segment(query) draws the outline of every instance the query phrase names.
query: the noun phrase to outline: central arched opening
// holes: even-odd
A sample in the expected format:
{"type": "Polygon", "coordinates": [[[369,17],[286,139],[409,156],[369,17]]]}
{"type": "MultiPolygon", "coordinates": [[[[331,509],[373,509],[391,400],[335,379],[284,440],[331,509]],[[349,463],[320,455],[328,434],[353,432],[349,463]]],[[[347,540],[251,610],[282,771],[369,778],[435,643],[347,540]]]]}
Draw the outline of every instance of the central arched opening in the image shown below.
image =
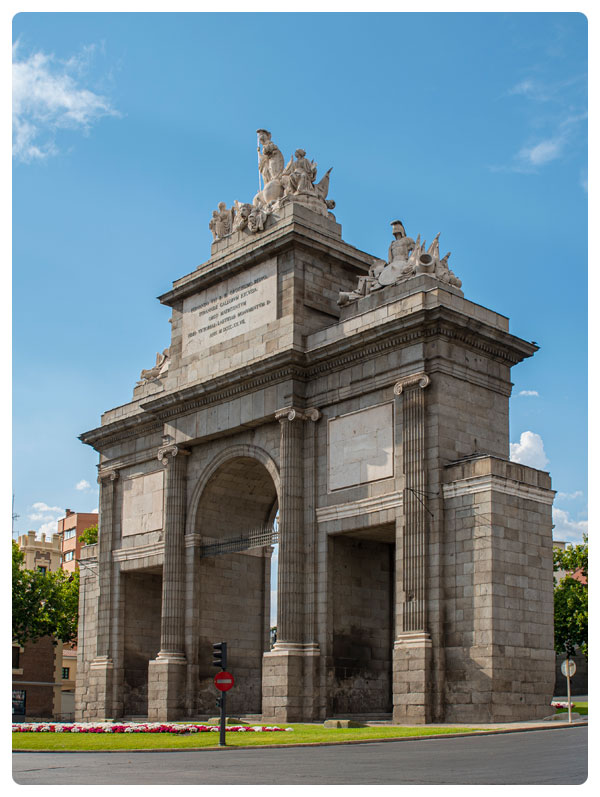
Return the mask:
{"type": "Polygon", "coordinates": [[[278,499],[274,467],[250,456],[241,455],[230,458],[218,465],[206,482],[199,499],[195,516],[194,531],[203,538],[197,572],[199,596],[196,623],[198,646],[198,708],[201,713],[215,714],[215,691],[213,680],[216,671],[212,664],[212,643],[225,640],[228,645],[227,669],[234,674],[236,685],[228,694],[227,713],[232,715],[261,713],[262,654],[270,649],[271,607],[271,563],[273,549],[269,533],[245,550],[227,551],[228,543],[262,529],[272,529],[278,509],[278,499]]]}

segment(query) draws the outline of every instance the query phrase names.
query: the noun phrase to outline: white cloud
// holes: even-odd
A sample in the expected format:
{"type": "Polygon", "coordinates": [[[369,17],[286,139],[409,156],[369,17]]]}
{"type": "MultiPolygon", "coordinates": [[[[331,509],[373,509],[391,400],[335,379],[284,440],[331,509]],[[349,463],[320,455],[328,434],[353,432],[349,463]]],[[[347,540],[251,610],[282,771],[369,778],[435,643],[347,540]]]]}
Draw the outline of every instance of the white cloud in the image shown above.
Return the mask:
{"type": "Polygon", "coordinates": [[[533,146],[522,148],[517,155],[517,161],[527,166],[535,167],[543,165],[560,157],[562,152],[565,141],[564,137],[558,137],[543,140],[533,146]]]}
{"type": "Polygon", "coordinates": [[[572,500],[583,497],[583,492],[580,490],[578,490],[572,493],[557,492],[556,496],[556,500],[572,500]]]}
{"type": "Polygon", "coordinates": [[[49,506],[43,502],[35,502],[31,507],[39,512],[53,512],[64,513],[63,507],[49,506]]]}
{"type": "Polygon", "coordinates": [[[93,123],[105,115],[119,115],[112,107],[108,99],[85,88],[79,83],[93,49],[84,48],[82,54],[61,62],[53,56],[40,51],[20,58],[18,40],[13,46],[13,156],[18,160],[25,163],[45,158],[58,152],[55,142],[56,132],[62,129],[80,130],[87,134],[93,123]]]}
{"type": "Polygon", "coordinates": [[[58,533],[57,520],[53,520],[45,523],[40,526],[37,531],[38,538],[42,534],[46,534],[49,538],[53,533],[58,533]]]}
{"type": "Polygon", "coordinates": [[[585,149],[585,133],[581,132],[582,123],[587,119],[586,106],[586,75],[582,73],[557,81],[547,81],[542,78],[526,77],[507,90],[505,96],[522,98],[521,108],[531,133],[528,138],[506,165],[490,167],[492,171],[499,172],[509,171],[525,174],[535,174],[543,167],[561,158],[571,156],[574,148],[585,149]]]}
{"type": "Polygon", "coordinates": [[[91,486],[89,482],[87,480],[83,479],[76,484],[75,489],[79,491],[85,490],[89,490],[91,486]]]}
{"type": "Polygon", "coordinates": [[[543,469],[549,462],[544,449],[544,445],[541,436],[531,431],[526,431],[521,434],[519,443],[510,443],[510,457],[511,461],[515,462],[539,469],[543,469]]]}
{"type": "Polygon", "coordinates": [[[518,395],[521,396],[532,396],[539,397],[539,395],[538,391],[534,390],[521,390],[518,395]]]}
{"type": "Polygon", "coordinates": [[[553,520],[555,527],[553,531],[553,537],[557,540],[569,542],[581,542],[583,535],[588,533],[588,520],[572,520],[568,512],[557,507],[553,507],[553,520]]]}
{"type": "Polygon", "coordinates": [[[98,514],[99,512],[99,508],[97,507],[93,509],[92,508],[91,513],[93,513],[98,514]]]}

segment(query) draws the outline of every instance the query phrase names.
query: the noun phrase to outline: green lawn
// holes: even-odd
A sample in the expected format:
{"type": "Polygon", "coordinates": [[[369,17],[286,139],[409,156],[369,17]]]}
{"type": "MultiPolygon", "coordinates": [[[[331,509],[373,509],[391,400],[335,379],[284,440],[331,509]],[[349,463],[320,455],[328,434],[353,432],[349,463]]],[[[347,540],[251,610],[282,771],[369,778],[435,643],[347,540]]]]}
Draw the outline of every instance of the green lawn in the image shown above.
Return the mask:
{"type": "MultiPolygon", "coordinates": [[[[588,702],[574,702],[573,706],[572,711],[580,714],[581,715],[588,715],[588,702]]],[[[555,713],[568,713],[568,709],[564,708],[557,708],[555,713]]]]}
{"type": "MultiPolygon", "coordinates": [[[[200,733],[183,736],[168,734],[87,734],[41,733],[29,732],[25,733],[13,733],[13,750],[86,751],[109,750],[180,749],[218,746],[218,733],[200,733]]],[[[344,729],[325,729],[322,725],[290,724],[294,732],[227,733],[227,746],[260,746],[278,744],[315,743],[394,738],[470,732],[476,728],[394,727],[386,726],[344,729]]]]}

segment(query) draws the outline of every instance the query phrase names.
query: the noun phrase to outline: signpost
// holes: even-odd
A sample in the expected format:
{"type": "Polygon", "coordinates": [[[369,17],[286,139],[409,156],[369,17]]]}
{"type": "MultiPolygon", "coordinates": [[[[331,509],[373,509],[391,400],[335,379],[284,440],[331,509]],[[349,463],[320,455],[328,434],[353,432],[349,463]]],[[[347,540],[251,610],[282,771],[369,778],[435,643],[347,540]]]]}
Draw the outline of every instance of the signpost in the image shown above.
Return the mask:
{"type": "Polygon", "coordinates": [[[576,663],[567,656],[561,665],[561,672],[567,679],[567,693],[568,715],[568,722],[572,723],[571,710],[571,691],[570,678],[576,673],[576,663]]]}
{"type": "Polygon", "coordinates": [[[221,692],[221,696],[217,699],[217,704],[220,708],[220,713],[219,746],[226,746],[226,692],[230,690],[234,684],[234,680],[233,675],[226,670],[227,664],[227,642],[213,643],[213,666],[219,667],[221,671],[215,675],[214,682],[217,689],[221,692]]]}

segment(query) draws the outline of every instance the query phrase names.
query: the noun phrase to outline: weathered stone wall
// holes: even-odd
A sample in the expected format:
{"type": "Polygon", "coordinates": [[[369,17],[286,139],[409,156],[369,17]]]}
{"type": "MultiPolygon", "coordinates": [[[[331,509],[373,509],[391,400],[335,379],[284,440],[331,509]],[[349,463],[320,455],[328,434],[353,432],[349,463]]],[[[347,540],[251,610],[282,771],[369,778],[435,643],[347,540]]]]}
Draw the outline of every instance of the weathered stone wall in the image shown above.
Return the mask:
{"type": "Polygon", "coordinates": [[[81,549],[79,614],[78,627],[77,670],[75,696],[75,719],[79,721],[86,719],[93,712],[97,711],[96,696],[90,690],[90,665],[96,654],[98,593],[97,544],[85,546],[81,549]]]}
{"type": "Polygon", "coordinates": [[[554,683],[551,510],[553,495],[548,474],[495,458],[481,457],[446,468],[447,483],[444,487],[446,536],[444,563],[446,607],[445,641],[447,721],[505,721],[547,716],[554,683]]]}
{"type": "Polygon", "coordinates": [[[391,654],[393,638],[393,546],[385,543],[340,536],[334,537],[333,567],[330,597],[333,607],[333,631],[328,709],[333,714],[391,712],[391,654]]]}
{"type": "Polygon", "coordinates": [[[145,573],[124,573],[122,577],[124,598],[124,611],[123,700],[123,712],[126,716],[133,715],[146,715],[148,710],[148,664],[151,659],[155,658],[160,648],[162,579],[159,574],[145,573]]]}

